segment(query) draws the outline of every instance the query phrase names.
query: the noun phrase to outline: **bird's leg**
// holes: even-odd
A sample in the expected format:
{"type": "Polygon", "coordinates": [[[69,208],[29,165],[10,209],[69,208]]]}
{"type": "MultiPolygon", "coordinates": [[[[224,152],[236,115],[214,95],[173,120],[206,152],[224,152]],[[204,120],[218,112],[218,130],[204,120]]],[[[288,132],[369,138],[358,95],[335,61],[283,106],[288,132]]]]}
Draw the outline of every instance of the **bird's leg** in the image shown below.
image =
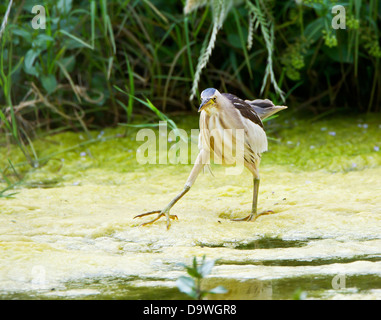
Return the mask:
{"type": "Polygon", "coordinates": [[[170,215],[169,213],[170,209],[174,206],[177,201],[188,192],[191,187],[196,179],[199,173],[208,160],[209,153],[201,150],[197,158],[183,190],[174,198],[171,201],[163,210],[152,211],[135,216],[134,218],[138,218],[157,213],[157,217],[147,222],[141,224],[138,226],[142,226],[153,223],[158,220],[165,215],[167,222],[167,229],[171,228],[170,227],[170,219],[178,219],[176,215],[170,215]]]}
{"type": "Polygon", "coordinates": [[[169,212],[170,210],[174,205],[183,195],[189,191],[190,187],[191,186],[185,185],[184,189],[174,198],[171,201],[163,210],[160,210],[152,211],[135,216],[134,219],[137,218],[141,218],[141,217],[157,213],[157,217],[147,222],[141,224],[138,226],[142,226],[147,225],[153,223],[158,220],[162,217],[164,216],[166,217],[167,225],[167,229],[169,229],[170,225],[170,219],[176,220],[178,219],[176,215],[170,215],[169,212]]]}
{"type": "Polygon", "coordinates": [[[273,213],[273,211],[269,210],[259,213],[257,211],[258,195],[260,178],[254,177],[253,182],[254,185],[253,190],[253,198],[252,209],[251,214],[244,218],[232,219],[232,221],[255,221],[259,216],[268,214],[273,213]]]}
{"type": "Polygon", "coordinates": [[[264,211],[259,213],[257,211],[258,195],[259,189],[259,185],[260,179],[258,178],[254,178],[253,180],[254,184],[253,197],[252,211],[247,220],[248,221],[255,221],[259,216],[274,213],[273,211],[269,210],[264,211]]]}

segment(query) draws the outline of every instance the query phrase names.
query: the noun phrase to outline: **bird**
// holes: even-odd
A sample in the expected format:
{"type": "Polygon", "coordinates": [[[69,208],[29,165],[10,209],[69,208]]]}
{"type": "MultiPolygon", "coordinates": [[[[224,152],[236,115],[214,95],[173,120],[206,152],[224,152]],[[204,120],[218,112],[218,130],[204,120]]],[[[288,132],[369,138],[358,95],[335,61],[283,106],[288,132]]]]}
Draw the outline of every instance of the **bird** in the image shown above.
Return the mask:
{"type": "Polygon", "coordinates": [[[268,143],[262,120],[278,112],[287,108],[287,106],[276,106],[273,102],[268,99],[244,100],[230,93],[220,93],[216,88],[207,88],[201,92],[201,103],[198,110],[200,114],[199,124],[200,130],[198,146],[199,152],[188,178],[182,191],[173,198],[164,209],[152,211],[137,215],[133,218],[139,218],[154,214],[158,215],[152,220],[140,224],[139,226],[144,226],[153,223],[165,216],[167,229],[171,227],[171,220],[177,220],[178,217],[169,213],[171,208],[188,192],[205,165],[209,165],[211,157],[216,163],[216,158],[223,164],[232,164],[234,161],[232,154],[241,150],[243,155],[243,164],[251,173],[253,177],[253,194],[252,209],[249,215],[243,218],[231,219],[234,221],[254,221],[261,215],[273,213],[270,209],[259,213],[257,209],[260,177],[259,174],[259,166],[262,152],[267,151],[268,143]]]}

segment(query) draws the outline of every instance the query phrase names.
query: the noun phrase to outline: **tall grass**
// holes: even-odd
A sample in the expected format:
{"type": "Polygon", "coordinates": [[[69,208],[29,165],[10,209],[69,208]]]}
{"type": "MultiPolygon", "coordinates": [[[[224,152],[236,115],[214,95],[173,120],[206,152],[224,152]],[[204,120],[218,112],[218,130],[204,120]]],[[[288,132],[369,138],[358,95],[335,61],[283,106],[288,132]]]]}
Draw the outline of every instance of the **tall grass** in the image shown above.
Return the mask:
{"type": "Polygon", "coordinates": [[[31,166],[39,166],[41,162],[33,147],[33,139],[40,130],[57,132],[68,129],[86,132],[91,140],[90,130],[97,127],[132,122],[136,114],[151,114],[155,110],[146,106],[148,102],[163,114],[177,112],[194,112],[197,106],[200,88],[215,87],[249,98],[268,97],[279,103],[284,92],[288,105],[300,109],[304,107],[316,114],[324,113],[337,107],[363,112],[381,112],[381,77],[379,72],[381,52],[379,38],[381,7],[378,1],[349,0],[339,2],[347,8],[347,30],[334,30],[330,26],[334,1],[277,1],[247,0],[238,6],[236,1],[186,1],[183,5],[178,1],[101,0],[81,1],[26,0],[16,4],[11,2],[0,4],[0,13],[3,23],[0,45],[0,146],[12,141],[19,146],[31,166]],[[30,24],[33,17],[31,10],[36,3],[46,7],[46,29],[33,29],[30,24]]]}

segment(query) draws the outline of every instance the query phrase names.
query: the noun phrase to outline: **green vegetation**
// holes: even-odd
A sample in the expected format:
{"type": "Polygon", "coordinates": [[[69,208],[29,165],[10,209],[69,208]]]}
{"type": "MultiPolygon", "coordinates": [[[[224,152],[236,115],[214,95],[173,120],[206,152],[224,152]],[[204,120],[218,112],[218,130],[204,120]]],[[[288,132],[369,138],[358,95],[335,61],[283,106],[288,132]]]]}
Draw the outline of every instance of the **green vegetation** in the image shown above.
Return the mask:
{"type": "Polygon", "coordinates": [[[222,294],[228,291],[222,286],[218,286],[210,290],[202,290],[201,285],[202,279],[209,275],[216,261],[212,260],[206,261],[206,257],[205,254],[199,264],[197,261],[197,257],[193,257],[193,262],[191,266],[183,264],[182,265],[187,271],[187,272],[190,277],[186,276],[180,276],[176,283],[179,290],[194,299],[198,300],[202,300],[206,295],[211,294],[222,294]]]}
{"type": "MultiPolygon", "coordinates": [[[[25,0],[17,3],[9,1],[0,4],[1,27],[0,38],[0,147],[5,147],[2,176],[8,187],[20,180],[22,176],[11,181],[8,175],[16,177],[19,164],[27,162],[32,169],[44,166],[50,158],[36,148],[38,141],[64,131],[84,132],[85,140],[81,144],[91,144],[101,141],[91,133],[101,128],[123,124],[145,125],[156,123],[158,118],[171,119],[174,114],[195,112],[198,104],[197,94],[203,88],[212,86],[248,98],[269,98],[278,103],[282,103],[282,91],[289,107],[288,116],[299,111],[316,116],[328,116],[338,112],[380,112],[381,99],[380,50],[379,36],[381,9],[379,1],[338,1],[318,0],[281,2],[256,0],[237,2],[228,0],[218,1],[140,1],[134,0],[112,1],[25,0]],[[331,27],[332,7],[338,3],[346,8],[346,30],[336,30],[331,27]],[[30,22],[37,15],[31,11],[34,5],[43,5],[46,11],[46,29],[33,29],[30,22]],[[22,158],[12,158],[11,144],[17,145],[22,154],[22,158]],[[189,100],[192,93],[197,93],[193,99],[189,100]]],[[[170,122],[171,127],[176,128],[176,123],[170,122]]],[[[125,135],[133,132],[126,128],[125,135]]]]}
{"type": "MultiPolygon", "coordinates": [[[[88,131],[94,139],[88,139],[84,133],[65,132],[34,140],[34,147],[43,166],[36,168],[31,168],[20,149],[15,145],[0,147],[0,154],[7,156],[0,158],[0,163],[2,183],[0,189],[7,188],[2,195],[12,194],[13,186],[22,185],[28,187],[48,187],[72,184],[78,181],[78,171],[83,178],[93,176],[96,170],[118,172],[137,171],[149,175],[150,170],[158,165],[139,165],[136,158],[136,150],[144,143],[135,139],[137,133],[144,121],[143,117],[136,117],[137,128],[124,126],[88,131]],[[11,164],[8,159],[12,159],[11,164]]],[[[325,119],[313,121],[289,119],[286,114],[264,124],[267,130],[273,138],[269,143],[269,151],[263,154],[262,167],[277,165],[286,167],[290,169],[307,171],[322,170],[332,172],[344,172],[355,171],[381,166],[381,146],[379,137],[381,133],[381,120],[374,114],[364,115],[360,117],[344,117],[340,119],[325,119]]],[[[179,129],[184,129],[188,137],[191,137],[191,129],[198,126],[198,116],[194,116],[174,116],[172,119],[179,129]]],[[[189,173],[192,165],[173,165],[168,163],[172,170],[189,173]]],[[[159,127],[152,127],[158,139],[159,127]]],[[[168,150],[177,142],[168,142],[168,150]]],[[[198,141],[192,141],[196,146],[198,141]]],[[[172,129],[168,125],[168,132],[172,129]]],[[[192,147],[189,141],[188,146],[192,147]]]]}
{"type": "MultiPolygon", "coordinates": [[[[278,259],[278,254],[255,257],[254,265],[263,258],[263,266],[312,267],[352,262],[372,262],[375,257],[373,248],[378,238],[378,204],[375,195],[381,162],[381,86],[380,57],[381,4],[379,0],[240,0],[88,0],[6,0],[0,4],[0,197],[15,199],[2,201],[3,236],[7,257],[1,267],[3,278],[13,278],[12,297],[63,297],[59,286],[27,296],[24,291],[27,280],[37,261],[43,261],[51,278],[72,279],[72,273],[86,275],[85,282],[69,283],[64,297],[69,297],[76,288],[96,288],[82,293],[97,298],[184,298],[183,293],[194,299],[228,292],[221,286],[206,290],[202,285],[214,266],[215,260],[194,257],[191,265],[182,265],[189,275],[179,277],[176,288],[163,286],[162,268],[158,278],[150,278],[161,256],[165,266],[175,260],[173,247],[186,256],[194,256],[198,241],[217,243],[220,250],[232,242],[236,249],[255,250],[276,235],[275,248],[299,247],[294,242],[285,245],[283,237],[309,243],[296,258],[278,259]],[[183,234],[192,235],[184,241],[151,233],[123,232],[133,226],[129,217],[146,210],[149,203],[158,203],[172,191],[179,178],[189,175],[190,165],[145,166],[137,164],[136,151],[142,142],[135,139],[139,128],[150,127],[158,134],[158,120],[166,121],[169,129],[179,133],[183,128],[194,144],[189,130],[198,127],[198,97],[201,89],[213,87],[250,99],[266,98],[288,106],[287,112],[269,118],[265,125],[271,143],[262,163],[265,175],[262,203],[276,207],[278,214],[270,224],[242,225],[239,233],[225,220],[242,214],[246,207],[247,182],[222,180],[217,188],[212,181],[198,186],[189,202],[223,198],[208,209],[217,219],[205,219],[205,207],[200,207],[190,216],[201,223],[189,223],[183,234]],[[331,9],[337,4],[345,7],[346,28],[335,30],[331,24],[336,15],[331,9]],[[36,5],[45,7],[46,29],[33,28],[31,23],[38,13],[31,9],[36,5]],[[142,287],[138,279],[120,277],[122,270],[145,280],[159,281],[157,286],[142,287]],[[309,234],[318,235],[324,244],[313,245],[309,234]],[[312,189],[310,176],[320,179],[312,189]],[[141,266],[151,259],[152,270],[141,266]],[[309,254],[306,260],[299,261],[300,254],[309,254]],[[102,279],[91,279],[99,271],[102,279]],[[335,238],[341,246],[333,246],[335,238]],[[167,252],[171,251],[171,258],[167,261],[167,252]],[[77,262],[62,265],[62,261],[77,262]],[[157,241],[159,250],[153,248],[157,241]]],[[[311,273],[265,281],[228,279],[223,283],[232,297],[252,296],[301,299],[336,296],[326,278],[319,278],[311,273]]],[[[355,285],[363,291],[372,291],[380,277],[364,274],[355,285]]],[[[234,263],[246,263],[240,251],[231,258],[234,263]]],[[[168,150],[178,141],[167,140],[168,150]]]]}

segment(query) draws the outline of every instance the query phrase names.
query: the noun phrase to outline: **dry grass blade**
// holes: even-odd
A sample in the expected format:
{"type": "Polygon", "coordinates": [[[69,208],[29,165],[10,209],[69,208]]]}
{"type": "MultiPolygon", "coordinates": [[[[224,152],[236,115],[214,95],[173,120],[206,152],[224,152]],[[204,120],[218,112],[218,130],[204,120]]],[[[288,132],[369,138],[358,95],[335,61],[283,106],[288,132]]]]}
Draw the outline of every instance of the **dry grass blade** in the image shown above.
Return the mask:
{"type": "Polygon", "coordinates": [[[10,0],[5,14],[3,20],[2,24],[0,28],[0,40],[7,24],[8,19],[10,11],[13,1],[14,0],[10,0]]]}

